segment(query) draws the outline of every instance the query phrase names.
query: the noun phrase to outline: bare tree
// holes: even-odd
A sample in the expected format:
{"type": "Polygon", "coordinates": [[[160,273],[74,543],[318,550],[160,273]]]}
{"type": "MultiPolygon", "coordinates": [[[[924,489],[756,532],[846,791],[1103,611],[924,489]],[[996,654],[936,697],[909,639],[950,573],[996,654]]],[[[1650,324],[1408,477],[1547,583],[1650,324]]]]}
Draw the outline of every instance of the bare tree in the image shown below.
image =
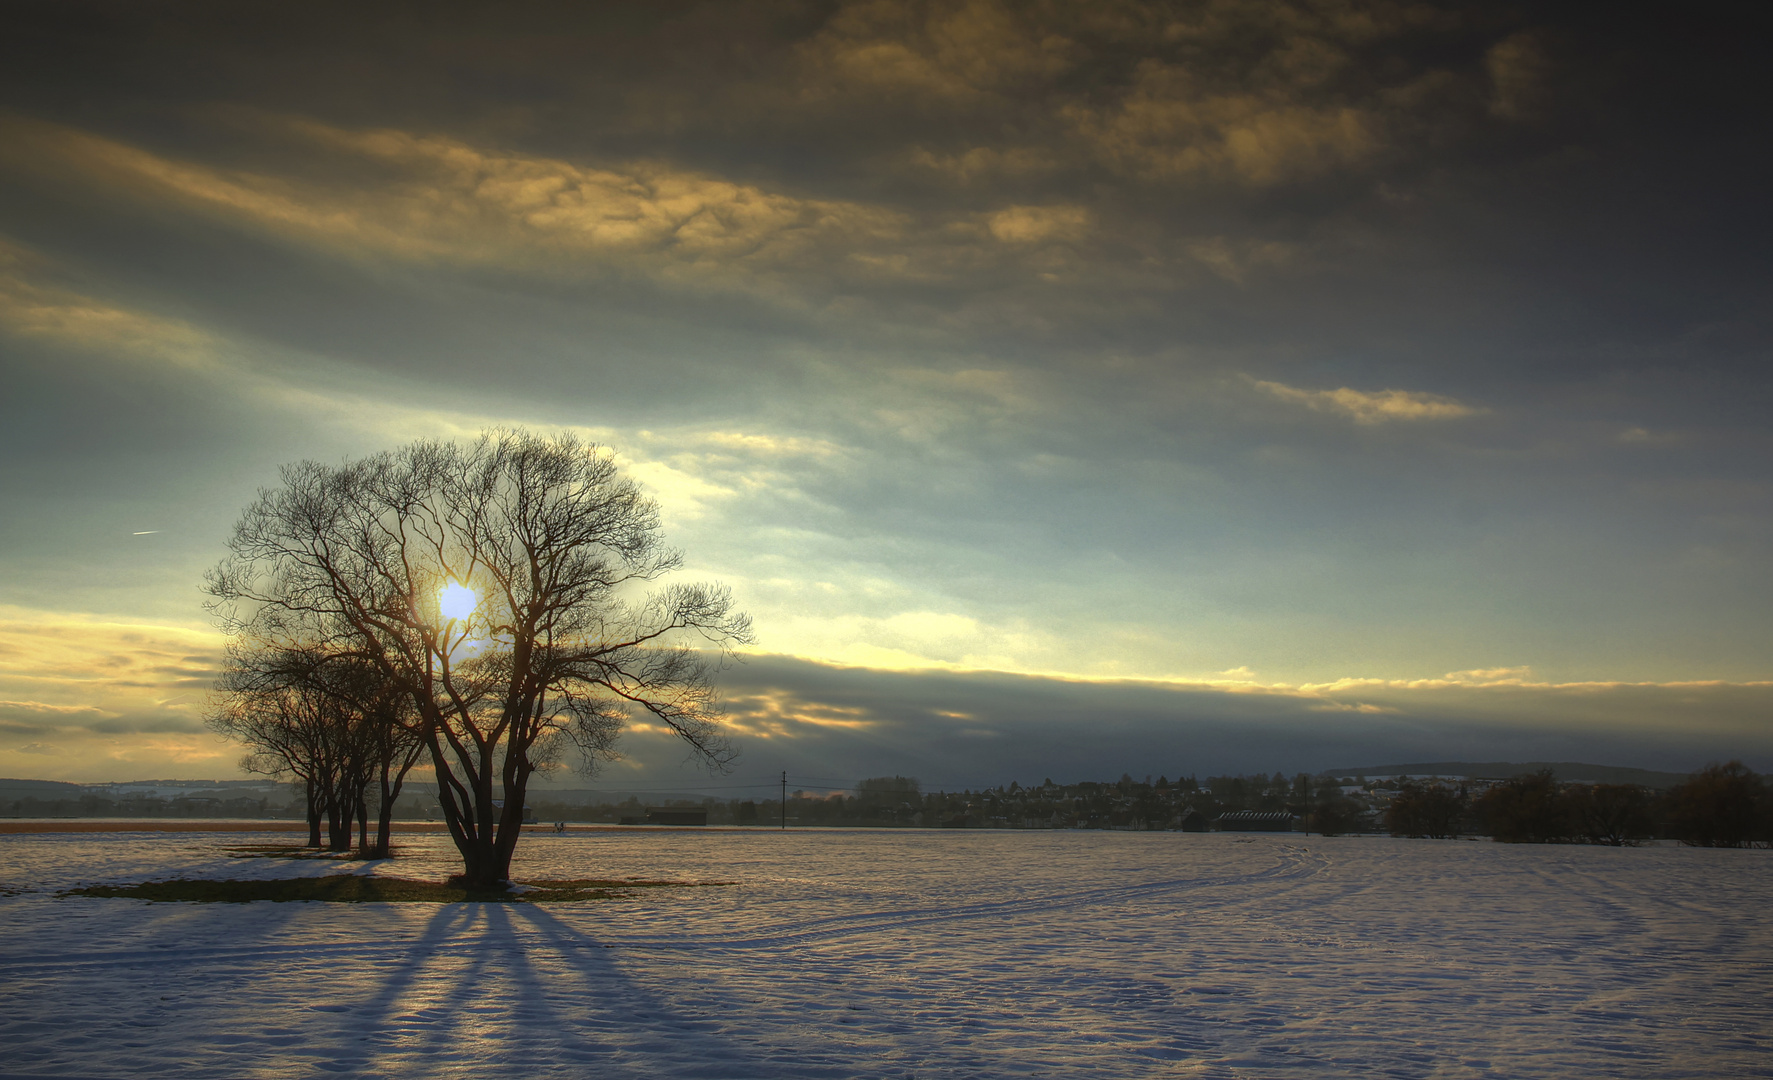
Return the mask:
{"type": "Polygon", "coordinates": [[[242,766],[248,771],[297,778],[306,794],[310,846],[322,846],[321,823],[327,824],[327,847],[340,851],[349,849],[352,820],[357,821],[360,851],[365,857],[382,858],[388,855],[392,810],[405,778],[425,748],[410,703],[368,663],[309,649],[288,649],[236,640],[228,648],[209,720],[211,728],[250,747],[242,766]],[[377,837],[372,845],[368,830],[371,786],[376,789],[377,837]]]}
{"type": "Polygon", "coordinates": [[[415,707],[400,687],[383,680],[372,665],[354,664],[349,693],[361,722],[353,745],[370,779],[359,787],[360,848],[367,858],[388,858],[391,852],[391,825],[394,808],[408,774],[429,749],[415,707]],[[373,784],[376,809],[376,836],[372,845],[367,836],[367,797],[373,784]]]}
{"type": "Polygon", "coordinates": [[[436,773],[440,809],[463,859],[465,883],[488,888],[508,880],[529,778],[571,745],[590,762],[613,755],[614,738],[634,710],[682,738],[693,753],[718,768],[734,756],[720,735],[711,674],[732,646],[750,641],[749,619],[735,612],[725,589],[679,583],[639,597],[632,590],[679,567],[681,555],[662,544],[656,505],[623,476],[609,455],[570,436],[543,437],[520,431],[496,431],[470,446],[430,441],[334,468],[309,461],[284,468],[280,487],[263,491],[237,524],[228,557],[206,577],[213,608],[227,631],[285,647],[303,647],[369,664],[410,703],[436,773]]]}

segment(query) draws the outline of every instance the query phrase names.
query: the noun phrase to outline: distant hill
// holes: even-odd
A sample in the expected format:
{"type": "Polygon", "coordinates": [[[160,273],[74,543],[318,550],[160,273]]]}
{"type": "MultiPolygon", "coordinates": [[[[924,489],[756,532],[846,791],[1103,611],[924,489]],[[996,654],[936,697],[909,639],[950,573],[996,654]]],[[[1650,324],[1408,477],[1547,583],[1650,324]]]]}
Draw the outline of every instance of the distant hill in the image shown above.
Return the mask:
{"type": "Polygon", "coordinates": [[[26,798],[43,799],[76,799],[89,793],[87,788],[78,784],[55,781],[27,779],[0,778],[0,799],[13,800],[26,798]]]}
{"type": "Polygon", "coordinates": [[[141,796],[164,798],[193,793],[225,797],[237,797],[285,790],[288,785],[271,779],[251,780],[167,780],[81,783],[19,778],[0,778],[0,800],[10,801],[23,799],[50,800],[73,800],[90,795],[106,798],[141,796]]]}
{"type": "Polygon", "coordinates": [[[1687,779],[1689,774],[1570,762],[1496,762],[1482,763],[1460,762],[1428,762],[1329,769],[1319,774],[1324,776],[1391,777],[1402,775],[1430,775],[1463,777],[1473,779],[1499,779],[1550,769],[1559,780],[1592,782],[1637,784],[1654,788],[1669,788],[1687,779]]]}

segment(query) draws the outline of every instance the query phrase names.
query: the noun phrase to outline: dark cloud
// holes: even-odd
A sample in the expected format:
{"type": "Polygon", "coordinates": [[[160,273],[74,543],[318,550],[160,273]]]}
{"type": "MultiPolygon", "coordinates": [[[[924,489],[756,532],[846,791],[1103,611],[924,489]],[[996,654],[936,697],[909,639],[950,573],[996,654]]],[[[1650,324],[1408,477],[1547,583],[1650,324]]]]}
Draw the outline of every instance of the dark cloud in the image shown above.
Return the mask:
{"type": "MultiPolygon", "coordinates": [[[[757,657],[726,672],[722,681],[742,758],[732,783],[762,782],[775,772],[840,780],[898,773],[950,788],[1034,781],[1114,778],[1124,772],[1176,775],[1315,770],[1371,760],[1600,760],[1653,768],[1695,769],[1709,759],[1738,756],[1773,763],[1773,734],[1761,719],[1773,696],[1773,686],[1513,684],[1505,673],[1467,673],[1428,684],[1292,689],[1067,680],[982,672],[893,672],[821,665],[779,657],[757,657]]],[[[681,752],[667,739],[629,734],[623,751],[647,766],[646,775],[670,775],[681,752]]]]}
{"type": "Polygon", "coordinates": [[[58,738],[62,740],[106,736],[173,733],[186,734],[201,733],[207,730],[201,721],[190,717],[156,713],[116,715],[92,706],[59,706],[30,702],[0,702],[0,735],[12,739],[58,738]]]}

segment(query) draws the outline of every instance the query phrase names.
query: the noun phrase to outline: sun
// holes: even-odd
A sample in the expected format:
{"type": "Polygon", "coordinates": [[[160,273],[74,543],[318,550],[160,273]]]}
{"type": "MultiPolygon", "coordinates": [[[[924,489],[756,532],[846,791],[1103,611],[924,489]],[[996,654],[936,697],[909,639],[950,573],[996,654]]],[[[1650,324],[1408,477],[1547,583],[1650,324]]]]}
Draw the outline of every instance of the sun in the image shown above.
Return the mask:
{"type": "Polygon", "coordinates": [[[440,591],[439,598],[440,611],[445,619],[465,620],[471,617],[477,604],[477,596],[473,590],[459,583],[451,582],[440,591]]]}

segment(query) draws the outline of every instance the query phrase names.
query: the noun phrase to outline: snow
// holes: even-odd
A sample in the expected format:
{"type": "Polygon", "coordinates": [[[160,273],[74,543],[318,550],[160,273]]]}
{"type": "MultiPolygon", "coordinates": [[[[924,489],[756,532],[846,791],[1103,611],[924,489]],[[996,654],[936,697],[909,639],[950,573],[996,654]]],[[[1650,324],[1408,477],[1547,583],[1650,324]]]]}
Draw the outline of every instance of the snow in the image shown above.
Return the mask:
{"type": "MultiPolygon", "coordinates": [[[[53,896],[71,884],[193,877],[277,877],[340,872],[334,863],[228,858],[225,846],[289,841],[289,834],[120,833],[0,835],[0,889],[25,890],[0,897],[0,1035],[6,1076],[273,1077],[335,1073],[374,1077],[1371,1077],[1773,1076],[1773,931],[1763,912],[1773,889],[1773,853],[1657,847],[1614,849],[1356,838],[1086,832],[685,830],[538,833],[521,844],[519,877],[634,877],[737,882],[727,887],[648,891],[629,901],[570,904],[172,904],[53,896]]],[[[439,878],[454,869],[445,836],[402,836],[408,856],[358,871],[439,878]]]]}

